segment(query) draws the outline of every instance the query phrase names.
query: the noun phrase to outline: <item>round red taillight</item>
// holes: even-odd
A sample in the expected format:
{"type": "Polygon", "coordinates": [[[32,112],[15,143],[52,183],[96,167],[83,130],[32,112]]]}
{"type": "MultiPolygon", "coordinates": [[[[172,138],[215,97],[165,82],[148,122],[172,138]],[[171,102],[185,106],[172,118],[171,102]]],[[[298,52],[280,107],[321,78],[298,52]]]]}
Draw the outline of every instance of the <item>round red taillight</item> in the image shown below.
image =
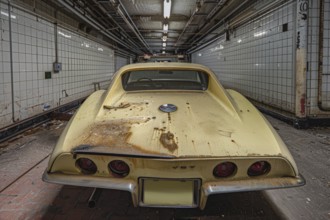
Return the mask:
{"type": "Polygon", "coordinates": [[[254,163],[249,167],[248,171],[248,175],[251,176],[259,176],[265,174],[269,172],[271,168],[271,166],[268,162],[264,161],[259,161],[254,163]]]}
{"type": "Polygon", "coordinates": [[[77,166],[81,169],[82,173],[87,174],[92,174],[96,173],[97,169],[97,167],[95,163],[91,160],[87,158],[79,158],[76,162],[77,166]]]}
{"type": "Polygon", "coordinates": [[[108,166],[113,175],[117,177],[124,177],[128,175],[130,171],[130,169],[127,163],[121,160],[114,160],[109,163],[108,166]]]}
{"type": "Polygon", "coordinates": [[[234,163],[230,162],[225,162],[218,164],[213,170],[213,175],[216,177],[223,178],[231,176],[236,172],[237,168],[237,167],[234,163]]]}

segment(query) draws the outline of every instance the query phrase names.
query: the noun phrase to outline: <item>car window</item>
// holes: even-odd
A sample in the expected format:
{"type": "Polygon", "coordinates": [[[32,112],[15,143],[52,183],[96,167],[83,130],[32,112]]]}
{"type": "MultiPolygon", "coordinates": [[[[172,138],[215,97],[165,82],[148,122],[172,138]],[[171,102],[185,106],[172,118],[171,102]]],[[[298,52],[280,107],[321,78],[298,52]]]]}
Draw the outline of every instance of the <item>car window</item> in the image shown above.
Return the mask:
{"type": "Polygon", "coordinates": [[[206,90],[208,85],[208,75],[202,72],[190,70],[140,70],[138,71],[134,71],[128,72],[122,75],[123,88],[128,91],[137,90],[155,90],[164,89],[187,90],[206,90]]]}

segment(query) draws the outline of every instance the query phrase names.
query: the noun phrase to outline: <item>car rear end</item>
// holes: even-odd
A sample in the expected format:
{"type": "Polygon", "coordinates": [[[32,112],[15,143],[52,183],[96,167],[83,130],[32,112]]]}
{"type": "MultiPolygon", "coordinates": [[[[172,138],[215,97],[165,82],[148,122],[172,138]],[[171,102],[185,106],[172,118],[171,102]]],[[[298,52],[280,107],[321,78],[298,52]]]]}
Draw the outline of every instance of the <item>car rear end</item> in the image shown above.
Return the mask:
{"type": "Polygon", "coordinates": [[[221,193],[249,191],[291,187],[303,185],[305,181],[294,170],[286,159],[280,157],[220,158],[185,158],[139,157],[123,155],[101,155],[84,152],[76,152],[73,154],[68,153],[60,155],[55,161],[50,171],[45,173],[43,177],[45,181],[69,185],[73,185],[121,190],[129,191],[132,195],[134,205],[153,207],[197,207],[204,208],[209,195],[221,193]]]}

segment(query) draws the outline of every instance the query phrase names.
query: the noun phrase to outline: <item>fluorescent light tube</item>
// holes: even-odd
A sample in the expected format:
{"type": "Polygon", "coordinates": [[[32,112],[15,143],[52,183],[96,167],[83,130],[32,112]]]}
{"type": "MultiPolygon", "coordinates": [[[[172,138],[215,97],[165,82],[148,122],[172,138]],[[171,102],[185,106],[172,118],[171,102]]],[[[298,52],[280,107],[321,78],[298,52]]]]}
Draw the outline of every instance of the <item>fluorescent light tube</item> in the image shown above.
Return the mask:
{"type": "Polygon", "coordinates": [[[165,20],[167,18],[169,19],[170,18],[171,10],[171,0],[164,0],[164,16],[165,20]]]}

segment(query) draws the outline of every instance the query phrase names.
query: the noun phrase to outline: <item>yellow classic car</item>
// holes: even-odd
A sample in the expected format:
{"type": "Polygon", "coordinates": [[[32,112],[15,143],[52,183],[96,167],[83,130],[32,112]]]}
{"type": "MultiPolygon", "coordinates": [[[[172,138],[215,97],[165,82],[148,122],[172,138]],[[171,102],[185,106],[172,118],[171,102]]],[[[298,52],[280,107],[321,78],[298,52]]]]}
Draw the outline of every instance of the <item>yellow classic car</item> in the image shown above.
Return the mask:
{"type": "Polygon", "coordinates": [[[48,166],[43,176],[44,181],[52,183],[129,191],[132,196],[132,201],[135,206],[162,207],[197,207],[204,209],[208,196],[212,194],[292,187],[304,185],[305,181],[299,173],[295,162],[286,146],[276,132],[264,117],[249,101],[236,91],[224,89],[213,72],[205,66],[188,63],[143,63],[124,66],[115,74],[108,90],[99,90],[89,96],[66,126],[50,158],[48,166]]]}

